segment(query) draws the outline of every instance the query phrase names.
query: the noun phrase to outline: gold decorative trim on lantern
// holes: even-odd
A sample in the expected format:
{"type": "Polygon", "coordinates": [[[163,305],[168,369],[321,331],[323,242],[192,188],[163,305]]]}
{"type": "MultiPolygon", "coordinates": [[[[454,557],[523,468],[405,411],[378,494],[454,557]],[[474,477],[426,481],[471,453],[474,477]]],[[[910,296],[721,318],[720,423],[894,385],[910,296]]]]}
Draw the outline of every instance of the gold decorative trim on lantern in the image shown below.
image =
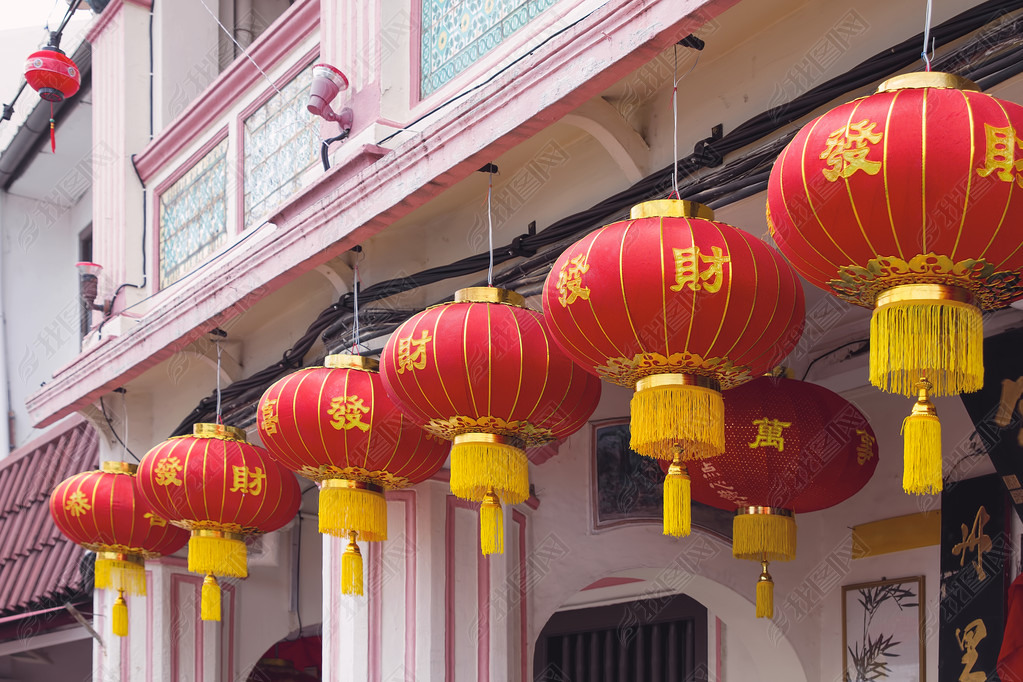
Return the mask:
{"type": "Polygon", "coordinates": [[[139,566],[144,566],[144,559],[139,553],[133,552],[105,551],[96,551],[96,560],[104,560],[135,564],[139,566]]]}
{"type": "Polygon", "coordinates": [[[636,386],[637,391],[663,386],[695,386],[721,392],[721,384],[717,379],[710,377],[698,375],[669,373],[670,374],[659,374],[647,376],[637,381],[636,386]]]}
{"type": "Polygon", "coordinates": [[[360,481],[378,486],[385,490],[395,490],[405,488],[410,485],[410,481],[405,477],[394,475],[386,471],[373,471],[360,467],[339,467],[331,465],[322,465],[318,467],[304,466],[297,472],[304,477],[316,482],[325,482],[332,479],[346,479],[352,481],[360,481]]]}
{"type": "Polygon", "coordinates": [[[876,91],[878,93],[889,92],[906,89],[920,89],[924,88],[953,89],[980,92],[980,87],[972,81],[958,75],[942,72],[914,72],[895,76],[886,80],[879,85],[876,91]]]}
{"type": "Polygon", "coordinates": [[[324,357],[324,367],[334,369],[351,369],[372,372],[378,372],[380,363],[377,359],[358,355],[344,354],[334,354],[324,357]]]}
{"type": "Polygon", "coordinates": [[[497,287],[468,287],[456,291],[454,299],[455,303],[465,303],[470,302],[500,304],[523,308],[525,307],[525,298],[517,292],[497,287]]]}
{"type": "Polygon", "coordinates": [[[382,494],[384,489],[380,485],[365,481],[340,479],[330,479],[322,481],[321,485],[323,489],[332,488],[356,490],[365,490],[376,493],[382,494]]]}
{"type": "Polygon", "coordinates": [[[604,365],[595,368],[598,374],[605,380],[622,386],[635,387],[641,379],[651,376],[669,374],[698,376],[716,380],[720,389],[728,389],[741,385],[751,379],[751,367],[736,364],[725,358],[713,358],[705,359],[698,355],[687,352],[681,352],[667,356],[657,353],[648,353],[638,354],[631,358],[620,357],[607,359],[604,365]]]}
{"type": "Polygon", "coordinates": [[[1023,295],[1023,282],[1019,273],[1008,271],[996,271],[994,265],[983,259],[970,259],[954,262],[946,256],[930,253],[916,255],[907,261],[894,256],[887,256],[871,259],[865,266],[849,265],[839,269],[838,278],[828,282],[835,296],[854,304],[872,309],[883,292],[894,287],[913,284],[934,284],[955,287],[968,291],[976,301],[974,305],[987,311],[1002,308],[1023,295]]]}
{"type": "Polygon", "coordinates": [[[205,520],[199,521],[173,520],[169,522],[175,526],[188,530],[194,533],[199,532],[210,533],[215,534],[236,535],[242,538],[247,535],[255,535],[262,534],[261,529],[254,527],[245,527],[235,523],[222,523],[214,521],[205,520]]]}
{"type": "Polygon", "coordinates": [[[632,207],[630,215],[631,219],[655,218],[664,217],[691,218],[714,220],[714,211],[707,206],[694,201],[670,199],[643,202],[632,207]]]}
{"type": "Polygon", "coordinates": [[[453,440],[457,437],[471,434],[484,436],[489,435],[500,436],[520,443],[514,447],[529,447],[542,445],[554,439],[553,431],[535,426],[525,421],[507,421],[501,418],[488,416],[477,419],[465,416],[456,416],[444,420],[436,419],[429,421],[423,428],[429,432],[447,440],[453,440]]]}
{"type": "Polygon", "coordinates": [[[149,559],[158,558],[163,555],[147,551],[140,548],[121,545],[112,545],[100,543],[84,543],[79,546],[98,554],[120,555],[135,555],[144,559],[149,559]]]}
{"type": "MultiPolygon", "coordinates": [[[[193,433],[191,437],[219,439],[231,441],[247,442],[246,431],[240,428],[221,424],[209,423],[196,423],[193,427],[193,433]]],[[[190,436],[180,436],[177,438],[188,437],[190,436]]]]}
{"type": "Polygon", "coordinates": [[[137,471],[138,465],[136,464],[120,461],[103,461],[100,468],[105,473],[135,475],[137,471]]]}

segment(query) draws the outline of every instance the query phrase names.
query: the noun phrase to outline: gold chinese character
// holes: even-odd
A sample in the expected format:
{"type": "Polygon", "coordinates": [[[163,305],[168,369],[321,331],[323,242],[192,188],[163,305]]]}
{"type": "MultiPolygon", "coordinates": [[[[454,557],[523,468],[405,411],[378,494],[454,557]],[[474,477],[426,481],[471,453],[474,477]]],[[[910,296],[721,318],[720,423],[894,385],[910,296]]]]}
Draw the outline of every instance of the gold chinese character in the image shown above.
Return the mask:
{"type": "Polygon", "coordinates": [[[967,551],[977,551],[977,558],[973,565],[977,573],[978,580],[982,581],[986,579],[986,573],[983,568],[983,553],[992,549],[992,542],[989,536],[984,532],[984,527],[991,518],[983,505],[978,510],[971,529],[961,523],[962,541],[954,546],[952,550],[952,554],[960,556],[960,566],[964,565],[967,551]]]}
{"type": "Polygon", "coordinates": [[[150,512],[144,513],[144,518],[149,520],[151,526],[164,527],[168,524],[166,520],[150,512]]]}
{"type": "Polygon", "coordinates": [[[875,175],[881,170],[882,162],[866,159],[871,149],[867,144],[878,144],[883,138],[883,133],[873,133],[876,123],[865,119],[859,122],[850,124],[832,132],[826,140],[826,149],[820,154],[819,159],[826,159],[829,168],[822,171],[827,180],[833,182],[840,178],[848,178],[859,169],[870,175],[875,175]]]}
{"type": "MultiPolygon", "coordinates": [[[[1003,428],[1009,426],[1012,421],[1014,412],[1018,411],[1022,417],[1023,415],[1023,376],[1014,381],[1003,379],[999,407],[993,422],[1003,428]]],[[[1017,441],[1023,447],[1023,427],[1017,433],[1017,441]]]]}
{"type": "Polygon", "coordinates": [[[588,271],[590,267],[586,262],[586,254],[579,254],[564,264],[559,272],[556,287],[559,293],[558,301],[564,308],[579,299],[588,300],[590,295],[590,289],[581,284],[582,275],[588,271]]]}
{"type": "Polygon", "coordinates": [[[68,497],[65,504],[65,509],[77,518],[82,515],[87,511],[91,509],[91,505],[84,494],[81,490],[77,490],[68,497]]]}
{"type": "Polygon", "coordinates": [[[730,256],[723,253],[721,247],[717,246],[711,247],[711,255],[703,254],[698,246],[681,249],[673,249],[676,270],[675,277],[676,282],[669,290],[677,292],[687,285],[693,292],[703,290],[709,293],[717,293],[722,287],[724,280],[724,265],[730,262],[730,256]]]}
{"type": "Polygon", "coordinates": [[[358,428],[365,433],[371,426],[362,421],[361,416],[369,412],[371,407],[365,405],[362,398],[353,395],[351,396],[340,396],[332,398],[328,414],[334,418],[331,424],[336,430],[349,430],[353,428],[358,428]]]}
{"type": "Polygon", "coordinates": [[[423,330],[419,339],[415,339],[410,336],[398,339],[398,363],[397,372],[401,374],[408,370],[421,370],[425,368],[427,360],[426,347],[432,338],[428,331],[423,330]]]}
{"type": "Polygon", "coordinates": [[[236,466],[233,466],[233,485],[228,492],[240,492],[244,494],[260,495],[263,489],[263,482],[266,477],[262,468],[249,469],[244,466],[236,466]]]}
{"type": "Polygon", "coordinates": [[[178,472],[184,470],[178,457],[169,457],[160,461],[155,468],[155,480],[158,485],[166,486],[173,485],[182,486],[183,482],[178,476],[178,472]]]}
{"type": "Polygon", "coordinates": [[[277,433],[278,420],[277,411],[277,407],[278,399],[269,399],[262,405],[261,412],[263,429],[266,433],[271,435],[277,433]]]}
{"type": "Polygon", "coordinates": [[[873,457],[873,446],[877,439],[865,430],[856,429],[856,433],[860,436],[860,441],[857,447],[857,461],[859,465],[863,465],[873,457]]]}
{"type": "Polygon", "coordinates": [[[982,619],[976,619],[967,625],[965,629],[956,629],[955,634],[959,647],[963,653],[961,660],[964,668],[958,679],[962,682],[986,682],[988,675],[982,671],[972,671],[978,660],[977,645],[987,636],[986,627],[982,619]]]}
{"type": "Polygon", "coordinates": [[[790,422],[783,422],[773,419],[762,418],[751,422],[759,428],[754,442],[748,444],[749,448],[770,447],[774,447],[780,452],[784,452],[784,444],[783,429],[791,426],[790,422]]]}
{"type": "Polygon", "coordinates": [[[993,172],[1000,181],[1010,182],[1014,179],[1023,188],[1023,176],[1014,175],[1014,171],[1023,170],[1023,159],[1015,161],[1015,151],[1017,146],[1023,148],[1023,141],[1018,138],[1013,127],[993,127],[985,122],[986,144],[985,165],[977,169],[978,175],[982,177],[989,177],[993,172]]]}

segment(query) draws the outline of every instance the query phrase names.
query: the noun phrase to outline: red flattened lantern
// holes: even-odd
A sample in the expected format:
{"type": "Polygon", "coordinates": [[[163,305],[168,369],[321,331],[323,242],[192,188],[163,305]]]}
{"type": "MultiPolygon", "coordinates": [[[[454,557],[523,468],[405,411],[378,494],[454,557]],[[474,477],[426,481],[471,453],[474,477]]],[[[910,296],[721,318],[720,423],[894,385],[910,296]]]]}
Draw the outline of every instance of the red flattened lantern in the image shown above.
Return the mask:
{"type": "Polygon", "coordinates": [[[688,535],[690,521],[680,513],[688,507],[684,461],[719,455],[725,448],[724,409],[720,392],[770,370],[796,346],[804,324],[804,296],[796,273],[778,253],[748,233],[713,220],[713,210],[689,201],[661,200],[634,206],[631,219],[603,227],[570,246],[556,261],[544,286],[543,303],[553,337],[568,355],[609,382],[636,389],[631,407],[631,448],[641,454],[675,463],[665,484],[665,534],[688,535]]]}
{"type": "Polygon", "coordinates": [[[725,393],[726,425],[726,451],[722,456],[700,462],[690,468],[693,499],[718,508],[737,512],[733,524],[733,555],[738,558],[762,562],[762,572],[757,591],[757,616],[773,617],[772,577],[767,571],[768,561],[789,561],[796,557],[796,525],[794,515],[828,508],[850,498],[868,482],[877,467],[878,453],[876,438],[865,416],[854,406],[832,391],[810,383],[783,378],[761,377],[725,393]]]}
{"type": "Polygon", "coordinates": [[[492,287],[478,287],[456,291],[455,302],[434,306],[412,317],[393,332],[382,352],[382,374],[387,391],[404,412],[428,431],[452,442],[450,490],[461,499],[481,502],[481,546],[484,554],[504,552],[500,503],[517,504],[529,497],[528,461],[523,449],[566,437],[583,427],[600,399],[600,382],[572,362],[552,341],[543,314],[524,308],[525,298],[514,292],[492,287]]]}
{"type": "Polygon", "coordinates": [[[202,590],[201,616],[203,620],[220,620],[220,591],[215,576],[244,578],[248,575],[245,536],[270,532],[281,528],[295,516],[301,501],[301,492],[294,476],[270,457],[264,449],[247,443],[243,429],[217,424],[195,424],[193,435],[170,438],[149,451],[139,465],[138,476],[141,492],[149,504],[172,523],[191,532],[188,551],[188,571],[206,575],[202,590]]]}
{"type": "Polygon", "coordinates": [[[49,506],[54,523],[63,534],[77,544],[96,553],[94,585],[98,589],[115,589],[118,593],[112,616],[112,630],[115,635],[126,636],[128,632],[128,615],[124,594],[146,596],[144,560],[171,554],[184,546],[188,539],[186,532],[167,523],[165,519],[155,514],[139,493],[135,465],[123,462],[108,461],[103,463],[100,470],[76,474],[58,484],[51,495],[49,506]]]}
{"type": "Polygon", "coordinates": [[[446,461],[450,444],[427,433],[402,414],[385,392],[377,360],[353,355],[332,355],[325,358],[325,366],[302,369],[279,380],[262,395],[257,413],[257,424],[262,442],[272,456],[286,467],[320,484],[319,532],[351,539],[342,557],[342,593],[362,595],[362,559],[356,540],[377,541],[387,540],[387,509],[383,491],[404,488],[428,479],[440,469],[446,461]]]}
{"type": "Polygon", "coordinates": [[[1023,212],[1023,137],[1023,107],[982,93],[974,83],[954,75],[934,72],[904,74],[882,83],[875,94],[844,104],[809,122],[786,147],[772,169],[768,190],[768,223],[778,247],[809,282],[847,301],[873,309],[870,337],[870,381],[880,389],[918,399],[906,426],[904,489],[915,494],[941,491],[940,424],[928,396],[977,391],[983,384],[982,329],[981,311],[998,309],[1023,296],[1023,249],[1016,225],[1023,212]]]}
{"type": "Polygon", "coordinates": [[[55,123],[52,112],[52,105],[74,95],[80,89],[81,75],[77,65],[58,48],[54,46],[49,46],[31,54],[26,60],[24,74],[27,83],[38,92],[42,99],[51,103],[50,133],[51,139],[51,151],[55,151],[55,123]]]}

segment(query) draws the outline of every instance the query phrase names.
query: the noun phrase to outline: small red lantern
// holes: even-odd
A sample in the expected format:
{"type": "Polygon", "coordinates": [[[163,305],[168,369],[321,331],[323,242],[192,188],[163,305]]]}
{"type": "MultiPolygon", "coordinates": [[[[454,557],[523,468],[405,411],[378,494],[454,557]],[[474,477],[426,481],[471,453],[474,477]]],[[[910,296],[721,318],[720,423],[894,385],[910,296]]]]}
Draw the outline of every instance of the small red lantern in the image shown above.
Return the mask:
{"type": "Polygon", "coordinates": [[[288,523],[295,515],[302,500],[296,478],[271,458],[265,450],[246,442],[244,430],[219,424],[195,424],[194,435],[170,438],[149,451],[139,465],[138,477],[142,493],[151,506],[175,525],[189,530],[188,571],[206,575],[202,590],[201,616],[203,620],[220,620],[220,591],[215,576],[244,578],[248,575],[245,536],[275,531],[288,523]]]}
{"type": "Polygon", "coordinates": [[[875,435],[863,414],[839,395],[814,384],[782,378],[761,377],[725,393],[726,425],[726,453],[690,466],[693,499],[718,508],[737,512],[733,524],[733,556],[763,563],[757,594],[757,617],[773,617],[773,582],[767,570],[768,561],[787,561],[796,557],[796,531],[795,514],[815,511],[839,504],[859,491],[871,477],[877,465],[878,453],[875,435]]]}
{"type": "Polygon", "coordinates": [[[94,584],[97,589],[115,589],[118,593],[112,616],[112,628],[115,635],[126,636],[128,631],[127,610],[124,594],[146,596],[144,560],[170,554],[183,547],[189,537],[186,532],[168,524],[165,519],[155,514],[139,493],[135,476],[136,466],[130,463],[109,461],[102,464],[101,470],[79,473],[58,484],[50,496],[50,513],[59,530],[72,541],[97,554],[95,566],[94,584]]]}
{"type": "Polygon", "coordinates": [[[847,301],[873,309],[870,337],[870,381],[880,389],[918,399],[906,426],[904,489],[915,494],[941,491],[941,428],[929,396],[977,391],[983,384],[983,332],[981,311],[1002,308],[1023,295],[1023,254],[1017,224],[1023,209],[1023,153],[1023,107],[980,92],[975,83],[947,73],[929,72],[898,75],[881,84],[876,93],[839,106],[808,123],[786,147],[773,167],[768,188],[768,223],[778,247],[809,282],[847,301]]]}
{"type": "Polygon", "coordinates": [[[524,298],[517,293],[493,287],[479,287],[456,291],[455,302],[434,306],[410,318],[392,333],[382,353],[382,375],[387,391],[404,412],[430,432],[454,442],[451,452],[451,493],[463,499],[481,502],[481,546],[484,554],[503,553],[501,503],[516,504],[529,497],[528,463],[523,449],[566,437],[583,426],[600,400],[600,382],[572,362],[551,340],[543,314],[524,308],[524,298]]]}
{"type": "Polygon", "coordinates": [[[362,595],[362,559],[356,540],[379,541],[387,539],[387,511],[383,490],[406,488],[431,477],[445,464],[450,444],[425,432],[400,412],[385,392],[377,360],[353,355],[332,355],[325,358],[325,366],[302,369],[279,380],[262,395],[257,413],[257,423],[261,439],[271,456],[290,469],[320,484],[319,532],[351,539],[342,557],[342,593],[362,595]]]}
{"type": "Polygon", "coordinates": [[[665,534],[688,535],[689,521],[678,513],[689,508],[683,462],[721,454],[725,446],[724,409],[720,392],[770,370],[796,346],[804,324],[804,296],[796,273],[777,252],[746,232],[713,220],[713,210],[693,202],[662,199],[634,206],[631,219],[605,226],[568,247],[554,265],[543,289],[544,308],[554,339],[569,356],[607,381],[636,389],[631,408],[631,448],[640,454],[676,463],[665,484],[665,534]]]}
{"type": "Polygon", "coordinates": [[[48,46],[31,54],[26,61],[24,75],[27,83],[38,92],[42,99],[51,103],[50,131],[51,135],[51,151],[55,151],[55,137],[52,107],[53,103],[62,101],[78,92],[81,82],[81,75],[77,65],[58,48],[54,46],[48,46]]]}

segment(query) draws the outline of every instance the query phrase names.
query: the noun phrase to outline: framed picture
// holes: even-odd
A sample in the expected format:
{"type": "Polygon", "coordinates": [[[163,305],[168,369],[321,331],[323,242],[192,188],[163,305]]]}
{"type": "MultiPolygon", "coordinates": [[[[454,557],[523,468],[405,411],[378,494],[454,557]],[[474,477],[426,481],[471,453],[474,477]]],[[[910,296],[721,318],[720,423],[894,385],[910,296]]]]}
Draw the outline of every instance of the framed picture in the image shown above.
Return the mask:
{"type": "Polygon", "coordinates": [[[925,682],[924,631],[924,576],[917,576],[843,586],[843,679],[847,682],[867,682],[888,680],[902,682],[925,682]]]}
{"type": "MultiPolygon", "coordinates": [[[[592,516],[595,528],[600,529],[634,523],[662,523],[664,473],[658,461],[638,454],[629,447],[631,437],[628,418],[621,418],[593,423],[593,452],[591,461],[592,483],[591,488],[592,516]]],[[[692,509],[694,528],[700,528],[731,542],[733,513],[693,502],[692,509]]]]}

